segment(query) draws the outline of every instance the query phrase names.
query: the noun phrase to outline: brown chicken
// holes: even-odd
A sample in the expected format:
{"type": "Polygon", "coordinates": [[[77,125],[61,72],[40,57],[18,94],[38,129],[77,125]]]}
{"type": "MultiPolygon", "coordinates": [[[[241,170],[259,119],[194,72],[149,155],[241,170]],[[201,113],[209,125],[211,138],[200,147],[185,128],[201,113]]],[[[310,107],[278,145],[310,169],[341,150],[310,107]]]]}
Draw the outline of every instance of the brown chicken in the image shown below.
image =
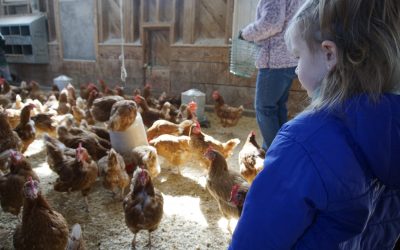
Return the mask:
{"type": "Polygon", "coordinates": [[[30,144],[33,142],[36,136],[35,124],[31,118],[31,110],[36,107],[35,106],[34,104],[28,104],[22,109],[20,117],[20,121],[16,128],[14,129],[17,133],[20,138],[22,142],[22,145],[21,152],[25,152],[30,144]]]}
{"type": "Polygon", "coordinates": [[[18,151],[20,151],[22,147],[22,142],[18,135],[15,131],[13,131],[7,119],[7,114],[4,112],[0,112],[0,139],[1,137],[0,144],[0,152],[2,152],[8,149],[14,149],[18,151]]]}
{"type": "Polygon", "coordinates": [[[106,129],[102,127],[89,125],[86,120],[82,120],[80,125],[80,129],[81,128],[85,130],[89,131],[96,134],[97,136],[106,140],[110,142],[110,135],[107,129],[106,129]]]}
{"type": "Polygon", "coordinates": [[[179,136],[180,135],[186,135],[188,136],[192,125],[193,125],[194,121],[190,120],[183,120],[180,124],[176,124],[172,122],[165,120],[156,120],[151,127],[147,129],[146,134],[147,132],[147,137],[149,141],[163,134],[167,134],[179,136]]]}
{"type": "Polygon", "coordinates": [[[77,106],[72,106],[71,108],[73,116],[75,120],[79,125],[80,123],[83,119],[86,119],[86,111],[77,106]]]}
{"type": "Polygon", "coordinates": [[[68,93],[67,98],[68,96],[67,100],[68,98],[68,102],[72,108],[73,105],[74,106],[76,106],[76,99],[77,99],[76,95],[76,91],[74,87],[71,83],[69,83],[66,88],[68,93]]]}
{"type": "Polygon", "coordinates": [[[83,99],[87,100],[89,97],[89,95],[92,91],[99,92],[98,88],[97,87],[94,83],[90,83],[86,84],[80,85],[80,95],[83,99]]]}
{"type": "Polygon", "coordinates": [[[39,249],[44,250],[65,250],[68,243],[68,225],[64,217],[59,213],[53,210],[45,198],[41,193],[39,183],[31,178],[23,185],[24,204],[22,222],[16,229],[13,240],[14,248],[17,250],[39,249]]]}
{"type": "MultiPolygon", "coordinates": [[[[82,144],[84,148],[86,148],[92,158],[96,161],[106,155],[109,148],[105,147],[100,142],[100,140],[94,137],[92,133],[82,133],[78,134],[71,132],[64,126],[59,126],[57,129],[58,139],[68,147],[73,148],[77,148],[79,144],[82,144]]],[[[76,129],[71,131],[76,131],[76,129]]]]}
{"type": "Polygon", "coordinates": [[[149,107],[156,109],[159,109],[161,107],[158,100],[152,96],[152,86],[150,84],[146,84],[143,89],[143,96],[147,103],[149,107]]]}
{"type": "Polygon", "coordinates": [[[64,169],[74,169],[73,164],[79,164],[76,158],[76,150],[72,148],[67,147],[60,141],[45,134],[44,137],[45,144],[47,155],[47,161],[49,168],[58,174],[64,169]]]}
{"type": "Polygon", "coordinates": [[[87,196],[96,180],[98,175],[98,168],[96,162],[92,160],[86,149],[80,143],[76,151],[76,160],[75,164],[69,165],[64,165],[57,173],[59,176],[54,184],[54,190],[59,192],[63,192],[80,191],[84,197],[86,206],[86,210],[89,211],[89,206],[87,196]]]}
{"type": "Polygon", "coordinates": [[[251,183],[259,172],[263,169],[265,156],[265,151],[260,147],[256,141],[256,136],[254,131],[251,131],[247,138],[245,143],[239,153],[238,160],[239,160],[240,172],[243,177],[250,183],[251,183]]]}
{"type": "Polygon", "coordinates": [[[99,173],[103,178],[103,186],[107,189],[111,190],[115,197],[117,193],[116,190],[118,187],[121,191],[120,197],[122,201],[124,196],[124,192],[125,188],[129,185],[130,180],[128,175],[125,170],[125,163],[123,157],[119,154],[112,148],[108,153],[108,155],[101,158],[98,162],[99,173]]]}
{"type": "Polygon", "coordinates": [[[147,102],[144,97],[138,95],[134,97],[135,102],[139,105],[142,110],[141,114],[143,121],[144,125],[149,128],[150,127],[151,127],[154,122],[160,119],[164,119],[167,120],[169,119],[170,105],[169,103],[165,104],[161,110],[149,107],[148,103],[147,102]]]}
{"type": "Polygon", "coordinates": [[[38,82],[34,81],[30,81],[28,85],[29,91],[30,89],[28,97],[32,99],[36,99],[40,101],[41,102],[43,102],[47,100],[47,97],[45,93],[41,90],[40,89],[40,85],[38,82]]]}
{"type": "Polygon", "coordinates": [[[131,100],[122,100],[117,102],[112,106],[112,107],[110,115],[110,118],[108,122],[108,128],[113,131],[126,131],[134,122],[136,118],[137,114],[137,106],[135,102],[131,100]]]}
{"type": "Polygon", "coordinates": [[[99,85],[100,85],[101,90],[104,96],[110,96],[117,95],[116,91],[112,90],[103,79],[99,79],[101,80],[98,80],[99,85]]]}
{"type": "Polygon", "coordinates": [[[176,107],[180,107],[182,103],[181,99],[181,95],[180,94],[174,95],[169,95],[165,92],[162,92],[159,97],[158,100],[160,106],[162,106],[165,102],[169,102],[170,103],[176,107]]]}
{"type": "MultiPolygon", "coordinates": [[[[82,125],[82,127],[78,127],[72,126],[68,130],[71,135],[80,137],[84,138],[89,137],[100,144],[103,147],[108,150],[109,149],[111,149],[111,145],[110,141],[101,137],[89,130],[84,128],[82,125]]],[[[89,151],[92,152],[92,150],[89,151]]]]}
{"type": "Polygon", "coordinates": [[[191,140],[189,136],[177,136],[165,134],[153,139],[149,142],[150,145],[156,148],[158,155],[163,157],[170,165],[178,167],[178,173],[181,174],[179,167],[188,162],[192,161],[192,155],[191,140]]]}
{"type": "Polygon", "coordinates": [[[228,140],[228,141],[223,143],[204,133],[201,130],[200,124],[197,121],[192,127],[192,132],[191,130],[190,139],[191,137],[190,143],[194,158],[199,161],[200,165],[204,167],[208,167],[209,163],[204,157],[204,153],[206,152],[209,147],[211,147],[221,153],[225,159],[232,155],[233,151],[240,142],[238,138],[228,140]]]}
{"type": "Polygon", "coordinates": [[[248,187],[243,185],[235,184],[232,187],[229,202],[236,206],[239,212],[239,217],[240,217],[242,213],[243,207],[246,197],[248,191],[248,187]]]}
{"type": "Polygon", "coordinates": [[[211,163],[208,173],[206,186],[211,195],[214,197],[218,204],[220,211],[224,217],[228,219],[228,229],[230,232],[230,218],[239,218],[241,211],[237,206],[230,202],[231,198],[231,191],[234,185],[239,185],[243,190],[248,190],[249,185],[243,177],[238,173],[228,168],[227,162],[222,154],[216,150],[209,148],[204,155],[211,163]]]}
{"type": "Polygon", "coordinates": [[[115,103],[119,101],[124,100],[124,98],[120,96],[107,96],[99,98],[98,98],[94,100],[90,110],[95,120],[99,122],[105,122],[109,120],[112,107],[115,103]]]}
{"type": "Polygon", "coordinates": [[[143,146],[138,146],[134,148],[129,152],[124,154],[123,157],[125,161],[126,165],[126,170],[129,174],[133,173],[137,166],[142,166],[148,170],[152,179],[158,176],[161,171],[158,159],[157,149],[152,146],[146,145],[141,145],[143,146]]]}
{"type": "Polygon", "coordinates": [[[53,117],[55,116],[52,114],[40,113],[30,118],[34,121],[35,125],[35,127],[38,133],[45,133],[49,134],[53,136],[56,136],[56,129],[57,123],[55,119],[53,117]]]}
{"type": "Polygon", "coordinates": [[[71,106],[69,102],[68,101],[68,91],[65,89],[63,89],[60,94],[59,101],[58,99],[58,104],[57,113],[61,115],[66,114],[71,112],[71,106]]]}
{"type": "Polygon", "coordinates": [[[212,95],[213,100],[214,99],[215,103],[214,110],[217,116],[219,117],[222,127],[231,127],[236,125],[241,117],[244,109],[242,105],[238,107],[233,107],[226,104],[225,103],[223,98],[219,93],[218,91],[214,91],[212,95]]]}
{"type": "Polygon", "coordinates": [[[130,192],[125,198],[123,202],[123,206],[125,214],[125,223],[134,235],[132,242],[132,248],[135,249],[136,239],[136,234],[141,230],[147,230],[149,233],[149,240],[148,244],[151,248],[151,232],[157,229],[161,221],[163,214],[163,197],[160,191],[154,188],[150,175],[146,169],[138,168],[134,173],[131,183],[130,192]]]}
{"type": "Polygon", "coordinates": [[[20,152],[15,151],[11,151],[10,164],[9,163],[10,172],[0,177],[0,194],[1,206],[3,211],[18,215],[23,204],[23,199],[22,192],[23,186],[29,176],[38,181],[39,181],[39,178],[33,170],[30,164],[24,157],[20,152]]]}

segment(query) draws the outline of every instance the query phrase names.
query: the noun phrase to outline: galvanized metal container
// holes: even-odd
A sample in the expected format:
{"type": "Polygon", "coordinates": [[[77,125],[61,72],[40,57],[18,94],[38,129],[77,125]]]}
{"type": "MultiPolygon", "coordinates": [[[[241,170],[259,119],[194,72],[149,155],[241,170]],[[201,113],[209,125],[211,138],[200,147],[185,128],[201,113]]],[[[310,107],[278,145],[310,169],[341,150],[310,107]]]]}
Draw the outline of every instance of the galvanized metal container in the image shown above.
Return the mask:
{"type": "Polygon", "coordinates": [[[205,93],[204,93],[197,89],[191,89],[181,93],[181,99],[182,103],[187,104],[193,101],[197,104],[197,109],[196,113],[198,121],[201,122],[206,120],[205,113],[204,115],[205,109],[205,93]]]}
{"type": "Polygon", "coordinates": [[[59,77],[53,79],[53,83],[57,86],[60,91],[68,85],[68,83],[72,83],[72,81],[73,79],[69,77],[64,75],[62,75],[58,76],[59,77]]]}

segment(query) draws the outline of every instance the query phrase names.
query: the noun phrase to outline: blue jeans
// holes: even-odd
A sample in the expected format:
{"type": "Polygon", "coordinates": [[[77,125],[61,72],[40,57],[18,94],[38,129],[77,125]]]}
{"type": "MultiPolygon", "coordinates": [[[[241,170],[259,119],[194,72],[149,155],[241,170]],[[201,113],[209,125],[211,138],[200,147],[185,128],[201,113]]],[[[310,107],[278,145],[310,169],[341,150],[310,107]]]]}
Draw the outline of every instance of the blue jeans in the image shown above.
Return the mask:
{"type": "Polygon", "coordinates": [[[262,148],[266,149],[269,147],[281,126],[287,121],[287,109],[286,104],[289,94],[289,90],[293,81],[296,77],[295,71],[295,67],[290,68],[271,69],[269,68],[259,69],[256,85],[255,102],[256,117],[258,125],[262,134],[263,140],[262,148]]]}

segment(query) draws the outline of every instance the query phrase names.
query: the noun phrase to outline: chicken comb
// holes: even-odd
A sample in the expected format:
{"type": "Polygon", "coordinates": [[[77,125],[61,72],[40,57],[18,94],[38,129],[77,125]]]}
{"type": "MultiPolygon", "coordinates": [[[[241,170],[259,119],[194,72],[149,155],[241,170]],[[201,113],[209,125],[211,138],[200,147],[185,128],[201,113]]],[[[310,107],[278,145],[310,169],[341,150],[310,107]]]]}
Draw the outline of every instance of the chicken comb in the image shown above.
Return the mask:
{"type": "Polygon", "coordinates": [[[209,146],[206,151],[207,153],[214,150],[215,149],[211,146],[209,146]]]}
{"type": "Polygon", "coordinates": [[[255,136],[256,134],[254,130],[253,130],[250,132],[251,136],[255,136]]]}
{"type": "Polygon", "coordinates": [[[233,199],[234,197],[238,192],[240,186],[238,184],[234,184],[232,187],[229,200],[227,201],[232,202],[232,201],[235,202],[233,199]]]}
{"type": "Polygon", "coordinates": [[[28,182],[30,183],[28,184],[32,187],[34,187],[34,182],[31,176],[28,176],[27,180],[28,179],[27,183],[28,182]]]}
{"type": "Polygon", "coordinates": [[[0,85],[3,85],[5,83],[5,79],[4,78],[0,78],[0,85]]]}
{"type": "Polygon", "coordinates": [[[188,103],[188,106],[191,111],[196,111],[197,109],[197,103],[193,101],[192,101],[188,103]]]}
{"type": "Polygon", "coordinates": [[[140,95],[136,95],[134,96],[134,100],[136,103],[140,103],[142,101],[140,97],[140,95]]]}

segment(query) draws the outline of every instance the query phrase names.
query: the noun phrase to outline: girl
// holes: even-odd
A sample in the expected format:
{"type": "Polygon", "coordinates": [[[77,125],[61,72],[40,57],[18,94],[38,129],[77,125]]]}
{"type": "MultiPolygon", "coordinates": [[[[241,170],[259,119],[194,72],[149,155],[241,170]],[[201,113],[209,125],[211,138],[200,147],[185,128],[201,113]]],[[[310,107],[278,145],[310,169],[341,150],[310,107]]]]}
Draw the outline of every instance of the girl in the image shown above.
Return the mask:
{"type": "Polygon", "coordinates": [[[297,62],[286,49],[284,36],[284,32],[289,22],[304,1],[302,0],[259,0],[257,7],[257,13],[255,21],[249,24],[239,32],[239,38],[257,43],[260,49],[257,55],[256,66],[258,70],[255,95],[255,105],[256,117],[263,139],[263,149],[266,150],[270,145],[282,125],[287,122],[287,109],[286,105],[289,96],[289,92],[293,79],[296,79],[295,68],[297,62]]]}
{"type": "Polygon", "coordinates": [[[294,17],[288,27],[285,38],[289,49],[299,59],[296,71],[300,81],[312,99],[311,107],[283,126],[268,151],[263,171],[257,176],[247,195],[242,215],[234,232],[230,249],[392,249],[400,232],[400,100],[399,91],[400,79],[400,1],[394,0],[308,0],[294,17]]]}

